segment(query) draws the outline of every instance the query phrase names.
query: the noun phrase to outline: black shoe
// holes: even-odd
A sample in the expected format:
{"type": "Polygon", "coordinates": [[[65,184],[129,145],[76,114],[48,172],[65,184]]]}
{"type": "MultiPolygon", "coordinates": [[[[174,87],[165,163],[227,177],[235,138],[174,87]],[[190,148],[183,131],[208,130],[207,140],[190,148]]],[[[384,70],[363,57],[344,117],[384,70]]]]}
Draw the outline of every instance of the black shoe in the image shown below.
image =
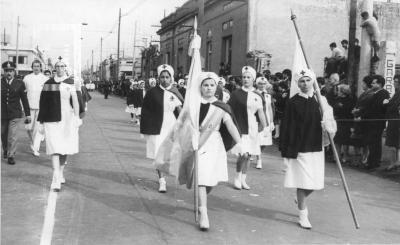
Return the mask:
{"type": "Polygon", "coordinates": [[[14,165],[15,163],[15,161],[13,157],[9,157],[8,160],[8,164],[10,165],[14,165]]]}

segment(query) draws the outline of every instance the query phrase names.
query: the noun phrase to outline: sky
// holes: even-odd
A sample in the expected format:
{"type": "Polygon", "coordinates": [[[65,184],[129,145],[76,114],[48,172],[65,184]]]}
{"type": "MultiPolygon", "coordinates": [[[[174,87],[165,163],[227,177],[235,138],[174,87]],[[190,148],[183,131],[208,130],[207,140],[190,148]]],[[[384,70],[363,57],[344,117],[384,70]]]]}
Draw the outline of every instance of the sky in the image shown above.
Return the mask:
{"type": "MultiPolygon", "coordinates": [[[[73,60],[76,47],[80,41],[82,69],[86,68],[87,64],[91,65],[91,54],[93,49],[93,62],[96,66],[100,59],[100,38],[104,37],[102,55],[103,59],[117,53],[117,46],[118,14],[120,7],[122,12],[121,27],[120,55],[132,56],[135,21],[137,21],[137,31],[136,46],[145,46],[143,38],[147,38],[147,45],[150,40],[160,40],[156,33],[159,28],[151,25],[160,25],[160,21],[163,17],[175,11],[175,7],[181,6],[186,0],[63,0],[0,0],[1,16],[1,35],[3,40],[4,28],[10,37],[11,46],[15,46],[17,33],[17,21],[18,15],[20,21],[19,46],[31,48],[38,45],[40,50],[44,50],[46,55],[55,60],[60,56],[73,60]],[[80,33],[73,30],[73,26],[80,27],[80,33]],[[83,39],[77,38],[79,34],[83,39]],[[88,23],[82,26],[81,23],[88,23]]],[[[136,58],[139,53],[140,48],[136,48],[136,58]]]]}

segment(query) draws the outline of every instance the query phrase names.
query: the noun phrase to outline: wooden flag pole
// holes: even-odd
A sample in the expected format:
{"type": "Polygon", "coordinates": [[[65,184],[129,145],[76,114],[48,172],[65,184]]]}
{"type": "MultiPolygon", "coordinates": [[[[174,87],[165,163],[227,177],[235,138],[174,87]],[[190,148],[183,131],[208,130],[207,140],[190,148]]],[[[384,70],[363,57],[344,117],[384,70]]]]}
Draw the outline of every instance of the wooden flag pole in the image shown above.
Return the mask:
{"type": "Polygon", "coordinates": [[[194,206],[195,218],[195,222],[198,223],[199,221],[199,196],[198,177],[198,150],[195,150],[194,161],[194,177],[193,175],[194,181],[194,206]]]}
{"type": "MultiPolygon", "coordinates": [[[[195,149],[194,156],[194,171],[193,175],[194,181],[193,179],[194,189],[194,206],[195,218],[195,222],[198,223],[199,221],[199,196],[198,177],[198,143],[197,144],[197,148],[195,149]]],[[[193,34],[196,35],[197,33],[197,17],[195,16],[193,28],[194,29],[193,34]]],[[[199,131],[199,127],[197,125],[197,129],[196,127],[195,130],[199,131]]],[[[195,137],[198,138],[195,140],[199,141],[199,137],[195,137]]]]}
{"type": "MultiPolygon", "coordinates": [[[[337,167],[338,167],[339,171],[342,181],[349,206],[352,214],[356,229],[360,228],[355,212],[351,198],[346,180],[344,174],[339,158],[338,153],[333,140],[332,135],[328,134],[329,140],[332,147],[337,167]]],[[[307,58],[299,31],[297,25],[296,21],[296,17],[291,9],[291,19],[293,22],[300,46],[302,50],[307,67],[310,69],[310,65],[307,58]]],[[[313,85],[317,96],[318,102],[320,106],[321,112],[322,110],[321,99],[321,95],[319,87],[316,81],[315,80],[313,85]]]]}

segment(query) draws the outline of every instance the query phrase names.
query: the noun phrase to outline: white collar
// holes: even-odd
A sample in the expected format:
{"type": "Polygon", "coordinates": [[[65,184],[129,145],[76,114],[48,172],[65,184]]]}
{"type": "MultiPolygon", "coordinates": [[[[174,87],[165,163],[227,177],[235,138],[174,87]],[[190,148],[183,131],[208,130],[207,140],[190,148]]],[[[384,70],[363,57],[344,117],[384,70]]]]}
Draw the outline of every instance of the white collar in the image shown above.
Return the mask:
{"type": "Polygon", "coordinates": [[[248,88],[248,89],[243,86],[242,85],[242,90],[246,91],[247,92],[251,92],[255,90],[255,88],[253,87],[248,88]]]}
{"type": "Polygon", "coordinates": [[[206,99],[203,97],[202,96],[200,102],[204,104],[216,102],[214,101],[217,101],[217,98],[215,97],[209,98],[211,99],[206,99]]]}
{"type": "Polygon", "coordinates": [[[301,91],[300,90],[298,94],[303,97],[307,99],[313,97],[314,95],[314,90],[310,90],[308,93],[304,93],[301,91]]]}
{"type": "Polygon", "coordinates": [[[265,90],[261,90],[257,89],[256,91],[260,92],[258,93],[263,93],[263,92],[267,94],[269,93],[264,89],[265,90]]]}
{"type": "Polygon", "coordinates": [[[166,90],[170,90],[172,86],[172,82],[167,88],[163,87],[161,84],[159,85],[161,89],[166,90]]]}
{"type": "Polygon", "coordinates": [[[65,75],[61,77],[58,77],[57,74],[54,78],[54,80],[58,83],[59,83],[63,81],[69,77],[65,75]]]}

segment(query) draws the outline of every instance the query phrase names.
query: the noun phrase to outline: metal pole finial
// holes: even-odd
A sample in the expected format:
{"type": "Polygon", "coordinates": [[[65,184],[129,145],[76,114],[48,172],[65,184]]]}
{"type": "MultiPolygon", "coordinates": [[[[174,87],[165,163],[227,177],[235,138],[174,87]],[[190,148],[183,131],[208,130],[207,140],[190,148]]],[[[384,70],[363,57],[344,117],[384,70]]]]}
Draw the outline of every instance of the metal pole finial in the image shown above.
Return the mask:
{"type": "Polygon", "coordinates": [[[296,15],[294,14],[293,9],[289,9],[291,10],[291,20],[292,20],[296,19],[296,15]]]}

